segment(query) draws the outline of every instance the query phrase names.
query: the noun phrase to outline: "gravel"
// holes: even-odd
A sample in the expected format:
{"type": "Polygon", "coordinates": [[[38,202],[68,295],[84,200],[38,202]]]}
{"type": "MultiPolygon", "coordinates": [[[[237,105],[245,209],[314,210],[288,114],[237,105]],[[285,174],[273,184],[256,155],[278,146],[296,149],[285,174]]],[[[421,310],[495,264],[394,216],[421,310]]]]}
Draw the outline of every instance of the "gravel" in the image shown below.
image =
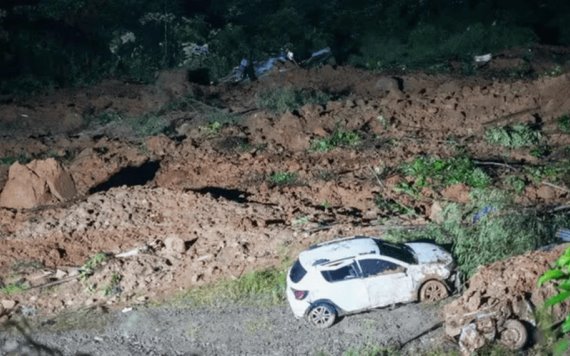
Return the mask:
{"type": "Polygon", "coordinates": [[[29,355],[51,354],[74,355],[282,355],[340,355],[348,351],[358,352],[367,348],[395,348],[405,343],[404,353],[414,354],[450,346],[443,343],[441,327],[431,331],[440,321],[440,307],[436,305],[409,304],[395,308],[388,308],[346,317],[329,329],[323,330],[315,329],[302,320],[296,320],[286,306],[264,307],[225,306],[217,308],[200,309],[175,307],[158,307],[140,308],[125,312],[77,312],[49,320],[35,320],[33,327],[27,326],[27,332],[19,331],[13,326],[0,331],[0,354],[29,355]],[[423,336],[411,342],[406,342],[423,333],[423,336]]]}

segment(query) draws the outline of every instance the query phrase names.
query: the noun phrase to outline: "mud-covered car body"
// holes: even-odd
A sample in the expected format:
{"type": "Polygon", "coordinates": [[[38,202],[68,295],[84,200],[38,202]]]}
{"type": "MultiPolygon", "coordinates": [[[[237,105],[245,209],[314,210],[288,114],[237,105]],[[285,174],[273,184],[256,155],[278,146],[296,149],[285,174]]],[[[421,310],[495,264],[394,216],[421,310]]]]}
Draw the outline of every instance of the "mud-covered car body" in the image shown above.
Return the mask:
{"type": "Polygon", "coordinates": [[[455,275],[454,270],[455,264],[451,255],[439,246],[427,243],[394,244],[366,236],[354,236],[316,245],[301,253],[287,275],[287,298],[294,315],[298,318],[308,317],[313,320],[315,307],[323,304],[325,313],[332,314],[333,321],[327,319],[326,323],[313,323],[319,327],[328,327],[332,324],[337,316],[349,314],[394,304],[420,300],[420,291],[426,282],[433,281],[440,287],[438,296],[447,293],[455,275]]]}

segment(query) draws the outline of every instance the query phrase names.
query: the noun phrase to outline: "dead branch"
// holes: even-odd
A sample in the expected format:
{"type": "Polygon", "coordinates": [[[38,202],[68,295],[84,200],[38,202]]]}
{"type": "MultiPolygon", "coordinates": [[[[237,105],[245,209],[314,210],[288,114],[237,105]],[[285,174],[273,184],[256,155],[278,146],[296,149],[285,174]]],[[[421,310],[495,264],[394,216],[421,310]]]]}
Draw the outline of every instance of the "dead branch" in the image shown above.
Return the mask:
{"type": "Polygon", "coordinates": [[[487,122],[483,123],[483,128],[503,122],[505,122],[505,124],[509,124],[513,122],[521,120],[524,116],[534,111],[540,110],[540,106],[530,108],[526,109],[513,113],[497,118],[487,122]]]}

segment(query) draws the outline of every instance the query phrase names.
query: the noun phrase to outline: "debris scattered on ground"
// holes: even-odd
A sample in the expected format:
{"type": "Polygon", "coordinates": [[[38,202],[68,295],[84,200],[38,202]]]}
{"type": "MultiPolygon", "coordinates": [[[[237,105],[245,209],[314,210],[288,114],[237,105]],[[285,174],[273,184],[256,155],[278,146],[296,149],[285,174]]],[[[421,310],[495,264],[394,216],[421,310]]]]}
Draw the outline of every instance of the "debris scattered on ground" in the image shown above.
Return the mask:
{"type": "MultiPolygon", "coordinates": [[[[537,289],[537,280],[558,258],[569,245],[565,244],[545,250],[534,251],[523,255],[510,258],[480,268],[468,282],[469,288],[463,292],[461,297],[444,306],[445,331],[448,336],[459,339],[459,343],[463,352],[468,355],[488,343],[496,340],[501,341],[509,347],[515,349],[526,344],[526,335],[522,335],[526,326],[537,326],[534,311],[541,307],[548,298],[556,294],[556,290],[551,283],[537,289]],[[524,336],[524,341],[520,340],[524,336]]],[[[570,303],[567,302],[552,308],[553,319],[559,321],[564,319],[570,310],[570,303]]]]}

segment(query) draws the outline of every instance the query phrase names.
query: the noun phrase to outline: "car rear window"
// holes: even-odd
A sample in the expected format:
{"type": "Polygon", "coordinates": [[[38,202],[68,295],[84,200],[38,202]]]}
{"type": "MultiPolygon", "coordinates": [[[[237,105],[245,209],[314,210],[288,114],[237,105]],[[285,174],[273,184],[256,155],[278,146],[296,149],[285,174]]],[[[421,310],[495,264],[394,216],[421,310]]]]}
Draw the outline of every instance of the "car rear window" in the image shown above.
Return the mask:
{"type": "Polygon", "coordinates": [[[306,274],[307,272],[303,267],[299,261],[300,260],[296,260],[291,269],[290,274],[290,278],[292,282],[297,283],[302,280],[302,279],[306,274]]]}

